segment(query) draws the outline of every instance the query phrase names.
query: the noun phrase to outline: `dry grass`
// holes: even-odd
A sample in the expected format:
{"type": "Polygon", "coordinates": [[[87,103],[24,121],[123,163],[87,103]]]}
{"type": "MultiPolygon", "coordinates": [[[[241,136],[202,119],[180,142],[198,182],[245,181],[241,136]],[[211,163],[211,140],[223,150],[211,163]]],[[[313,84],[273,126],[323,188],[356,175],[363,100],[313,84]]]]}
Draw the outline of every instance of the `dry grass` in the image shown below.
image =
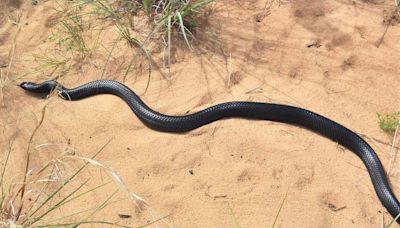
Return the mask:
{"type": "MultiPolygon", "coordinates": [[[[54,158],[41,167],[30,167],[28,161],[26,166],[30,168],[25,171],[22,183],[11,183],[8,187],[4,177],[6,176],[7,166],[14,165],[9,163],[9,159],[12,155],[14,139],[12,139],[9,144],[2,165],[0,183],[1,187],[0,218],[2,225],[12,227],[16,226],[31,227],[65,226],[68,225],[74,226],[82,224],[102,224],[123,227],[128,227],[111,222],[100,220],[92,219],[96,214],[108,206],[125,199],[127,199],[140,210],[144,206],[150,211],[152,220],[142,227],[158,222],[164,222],[168,215],[157,217],[155,211],[146,203],[144,199],[129,190],[127,186],[117,172],[111,168],[94,159],[110,144],[111,140],[105,144],[90,158],[77,155],[79,151],[66,145],[58,157],[54,158]],[[99,192],[104,192],[103,188],[110,185],[109,181],[90,188],[89,179],[85,178],[84,170],[90,167],[97,169],[101,169],[108,173],[117,186],[113,193],[103,200],[96,201],[89,209],[85,209],[81,211],[75,211],[71,214],[63,213],[57,216],[59,210],[82,199],[92,193],[99,192]],[[83,161],[84,164],[79,166],[74,172],[68,164],[74,160],[83,161]],[[123,193],[124,197],[120,199],[115,199],[118,192],[123,193]],[[66,173],[73,171],[72,174],[66,177],[66,173]]],[[[33,147],[28,145],[28,150],[36,150],[40,148],[52,146],[59,146],[49,143],[33,147]]],[[[32,145],[32,141],[28,144],[32,145]]]]}
{"type": "Polygon", "coordinates": [[[0,69],[0,106],[3,107],[4,105],[4,96],[3,91],[6,86],[9,85],[11,80],[10,77],[12,73],[13,65],[14,64],[15,52],[17,45],[17,44],[16,40],[20,32],[21,27],[20,25],[20,21],[22,14],[20,11],[17,11],[15,20],[10,23],[14,23],[17,27],[14,33],[10,50],[8,55],[6,67],[6,71],[1,68],[0,69]]]}
{"type": "MultiPolygon", "coordinates": [[[[143,56],[148,63],[149,77],[151,70],[151,48],[153,44],[159,42],[161,36],[162,45],[167,45],[169,51],[172,44],[172,37],[175,33],[184,40],[188,47],[191,47],[191,41],[194,37],[191,31],[194,27],[197,13],[211,1],[198,1],[194,3],[187,1],[157,1],[152,5],[148,5],[148,1],[138,1],[129,8],[128,12],[119,10],[122,4],[135,3],[135,1],[116,1],[112,4],[105,0],[73,1],[64,1],[50,0],[56,4],[55,11],[59,17],[52,26],[48,41],[54,45],[48,50],[42,50],[32,55],[29,60],[37,65],[28,71],[18,75],[13,72],[15,56],[20,28],[21,11],[17,17],[7,22],[17,26],[12,41],[6,69],[0,68],[0,101],[2,105],[7,96],[2,92],[7,86],[14,85],[16,81],[26,77],[57,78],[68,77],[81,71],[87,67],[92,67],[101,71],[101,77],[107,77],[107,70],[109,63],[117,58],[115,54],[117,50],[130,48],[134,54],[125,65],[121,64],[118,68],[127,69],[123,75],[123,79],[127,77],[138,57],[143,56]],[[146,21],[147,33],[141,34],[134,30],[132,17],[146,21]],[[118,34],[112,45],[100,43],[101,38],[110,34],[118,34]],[[146,13],[140,17],[141,12],[146,13]]],[[[150,214],[149,222],[140,227],[162,222],[170,226],[166,220],[169,215],[160,215],[139,195],[129,190],[122,177],[111,167],[104,164],[95,158],[110,144],[110,140],[91,157],[80,156],[79,151],[67,145],[57,145],[50,143],[36,145],[36,136],[41,129],[46,116],[48,101],[46,101],[36,124],[32,129],[28,130],[31,134],[25,139],[26,143],[22,175],[8,179],[15,174],[10,173],[14,156],[22,151],[16,151],[15,142],[24,140],[24,136],[16,133],[10,138],[6,138],[8,143],[0,165],[0,184],[1,188],[0,205],[0,225],[8,227],[20,227],[76,226],[84,224],[97,224],[127,227],[113,222],[95,219],[96,214],[108,206],[120,201],[128,199],[139,211],[144,207],[150,214]],[[60,212],[84,199],[97,192],[104,193],[104,188],[113,188],[117,187],[114,191],[102,200],[96,202],[89,208],[69,214],[60,212]],[[93,186],[85,171],[90,168],[101,170],[107,173],[113,184],[109,181],[93,186]],[[33,154],[47,147],[54,147],[53,154],[59,154],[54,158],[39,165],[32,163],[33,154]],[[114,199],[122,193],[121,199],[114,199]],[[75,169],[78,163],[84,163],[75,169]]],[[[2,109],[0,114],[4,114],[2,109]]]]}
{"type": "Polygon", "coordinates": [[[34,67],[22,73],[21,77],[40,78],[40,80],[57,79],[79,75],[83,76],[90,71],[95,71],[101,80],[107,78],[112,74],[114,78],[120,78],[124,83],[133,73],[136,78],[143,73],[147,74],[146,92],[149,85],[153,66],[158,64],[153,55],[157,55],[161,48],[163,52],[163,66],[167,68],[172,64],[171,58],[172,54],[171,47],[178,44],[181,39],[190,50],[195,39],[194,30],[199,24],[201,13],[213,0],[190,1],[186,0],[139,1],[123,0],[112,1],[104,0],[79,0],[73,1],[51,0],[46,3],[52,5],[55,15],[48,24],[51,32],[48,39],[49,43],[46,49],[25,58],[34,63],[34,67]],[[111,66],[113,61],[118,61],[122,58],[121,62],[111,66]]]}

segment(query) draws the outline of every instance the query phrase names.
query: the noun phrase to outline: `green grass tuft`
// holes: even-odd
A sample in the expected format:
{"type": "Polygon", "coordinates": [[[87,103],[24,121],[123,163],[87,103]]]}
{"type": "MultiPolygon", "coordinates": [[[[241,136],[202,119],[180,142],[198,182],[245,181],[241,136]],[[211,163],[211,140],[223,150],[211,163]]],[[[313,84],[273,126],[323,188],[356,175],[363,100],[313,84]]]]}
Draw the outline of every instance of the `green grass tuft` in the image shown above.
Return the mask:
{"type": "Polygon", "coordinates": [[[393,113],[389,113],[383,114],[377,113],[378,118],[379,122],[380,128],[387,133],[392,134],[394,134],[396,130],[400,125],[400,112],[395,112],[393,113]]]}

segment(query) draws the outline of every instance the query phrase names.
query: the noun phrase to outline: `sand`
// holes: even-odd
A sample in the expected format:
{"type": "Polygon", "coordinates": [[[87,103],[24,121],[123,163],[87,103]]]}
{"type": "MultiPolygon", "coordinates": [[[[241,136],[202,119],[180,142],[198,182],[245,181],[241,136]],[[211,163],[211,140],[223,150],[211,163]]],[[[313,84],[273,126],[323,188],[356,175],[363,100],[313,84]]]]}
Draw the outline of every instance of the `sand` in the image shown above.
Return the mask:
{"type": "MultiPolygon", "coordinates": [[[[27,148],[33,151],[29,168],[34,174],[44,165],[72,148],[77,156],[90,157],[109,141],[96,160],[113,169],[124,181],[129,190],[146,200],[147,204],[141,203],[137,206],[129,199],[115,202],[100,210],[94,218],[129,226],[138,226],[158,218],[166,217],[150,226],[169,227],[271,227],[275,222],[275,227],[379,227],[383,217],[386,225],[392,219],[378,200],[365,167],[354,153],[319,135],[298,127],[273,122],[236,119],[218,121],[186,134],[161,133],[145,127],[122,100],[108,95],[94,97],[76,102],[66,102],[54,96],[46,100],[25,93],[16,85],[25,80],[41,81],[47,75],[35,76],[26,73],[32,66],[25,56],[42,51],[50,44],[45,41],[51,30],[45,23],[55,14],[47,2],[33,7],[29,2],[17,7],[22,14],[20,30],[14,43],[13,38],[19,28],[6,22],[2,25],[0,38],[0,59],[6,59],[15,44],[14,63],[9,82],[3,89],[4,105],[1,109],[1,149],[5,152],[11,138],[15,137],[7,180],[21,180],[25,169],[27,148]],[[32,132],[40,124],[29,144],[32,132]]],[[[400,111],[400,84],[398,62],[400,58],[400,30],[395,20],[387,27],[387,14],[393,10],[393,1],[334,1],[302,0],[274,3],[268,11],[263,11],[265,1],[232,1],[222,0],[215,3],[207,20],[208,25],[199,36],[204,51],[190,51],[181,44],[170,72],[162,67],[153,70],[148,90],[142,97],[149,106],[162,113],[177,115],[194,112],[218,103],[230,101],[253,101],[289,104],[312,110],[346,126],[363,136],[376,151],[386,169],[391,166],[390,181],[395,192],[400,195],[400,163],[396,160],[390,166],[392,137],[379,128],[377,113],[400,111]]],[[[111,182],[104,189],[91,193],[48,215],[48,219],[93,207],[111,195],[119,186],[111,182]]],[[[95,166],[89,168],[72,182],[71,187],[88,180],[84,187],[88,189],[113,180],[107,172],[95,166]]],[[[71,75],[62,79],[65,85],[71,87],[100,78],[98,71],[89,68],[81,74],[71,75]]],[[[127,76],[125,84],[142,94],[147,84],[146,70],[140,74],[127,76]]],[[[82,161],[70,158],[60,169],[60,179],[67,178],[82,161]]],[[[122,73],[114,71],[111,63],[105,78],[123,80],[122,73]]],[[[62,183],[57,181],[46,190],[50,192],[62,183]]],[[[120,191],[116,199],[126,196],[120,191]]],[[[104,36],[104,44],[111,39],[104,36]]]]}

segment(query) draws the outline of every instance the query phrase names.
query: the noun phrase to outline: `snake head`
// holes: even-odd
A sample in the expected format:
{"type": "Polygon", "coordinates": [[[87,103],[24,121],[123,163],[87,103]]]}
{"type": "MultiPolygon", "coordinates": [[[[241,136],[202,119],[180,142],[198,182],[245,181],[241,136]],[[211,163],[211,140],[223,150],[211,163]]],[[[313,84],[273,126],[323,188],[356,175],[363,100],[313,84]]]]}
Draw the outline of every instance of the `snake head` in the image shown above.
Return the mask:
{"type": "Polygon", "coordinates": [[[31,82],[22,82],[20,85],[21,88],[27,91],[34,93],[49,94],[56,89],[57,89],[58,85],[58,82],[54,80],[50,80],[39,84],[31,82]]]}

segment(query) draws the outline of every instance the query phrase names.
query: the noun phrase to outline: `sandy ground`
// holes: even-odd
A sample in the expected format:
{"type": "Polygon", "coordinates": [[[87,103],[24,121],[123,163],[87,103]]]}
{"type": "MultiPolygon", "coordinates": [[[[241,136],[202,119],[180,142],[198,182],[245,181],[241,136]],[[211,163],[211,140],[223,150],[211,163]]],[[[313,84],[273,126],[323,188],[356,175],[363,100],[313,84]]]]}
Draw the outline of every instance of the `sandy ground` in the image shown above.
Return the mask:
{"type": "MultiPolygon", "coordinates": [[[[155,223],[160,227],[271,227],[282,205],[275,227],[379,227],[384,216],[386,225],[392,217],[382,208],[363,164],[352,152],[319,135],[297,127],[273,122],[232,119],[220,121],[186,134],[172,134],[156,132],[144,126],[122,100],[112,96],[97,96],[77,102],[67,102],[55,97],[45,100],[25,94],[17,85],[24,80],[43,80],[39,77],[21,76],[31,65],[24,57],[45,47],[49,28],[45,26],[46,20],[55,14],[44,4],[23,4],[20,9],[22,13],[20,31],[12,43],[17,27],[4,23],[0,31],[0,57],[3,62],[15,45],[15,68],[9,76],[12,80],[3,88],[4,102],[0,112],[2,133],[0,146],[7,149],[11,136],[15,136],[8,179],[20,180],[25,168],[26,153],[31,135],[44,114],[43,121],[33,137],[30,150],[34,150],[30,166],[33,172],[65,151],[67,147],[75,148],[79,156],[90,157],[110,140],[110,142],[96,159],[116,171],[131,191],[145,199],[150,207],[140,204],[139,209],[129,200],[118,201],[98,212],[97,218],[132,226],[141,225],[150,220],[166,216],[165,220],[155,223]],[[118,214],[132,215],[128,219],[118,214]]],[[[218,103],[237,100],[282,103],[307,108],[339,122],[360,134],[370,143],[388,170],[391,156],[389,152],[392,138],[379,129],[376,112],[398,112],[400,105],[400,84],[398,62],[400,58],[400,30],[394,20],[378,48],[377,46],[386,28],[384,21],[393,8],[392,1],[381,2],[336,0],[332,1],[300,0],[274,4],[267,13],[262,15],[265,1],[221,1],[216,2],[208,19],[209,25],[203,33],[212,34],[219,45],[209,43],[207,52],[192,51],[177,55],[176,63],[172,65],[170,79],[166,80],[158,70],[153,71],[149,89],[142,97],[147,104],[159,112],[176,115],[194,112],[218,103]]],[[[93,193],[55,212],[49,218],[87,208],[111,195],[116,186],[106,186],[103,191],[93,193]]],[[[105,172],[93,167],[73,181],[82,182],[89,178],[87,185],[93,187],[110,179],[105,172]]],[[[101,77],[93,70],[88,70],[84,74],[66,77],[61,80],[68,86],[75,86],[101,77]]],[[[145,72],[141,75],[127,77],[126,84],[136,91],[144,91],[147,78],[145,72]]],[[[396,160],[391,170],[390,180],[395,192],[400,195],[400,164],[396,160]]],[[[81,161],[71,161],[62,175],[69,176],[68,167],[77,167],[81,161]]],[[[106,78],[123,80],[113,74],[111,67],[106,78]]],[[[201,35],[205,44],[210,41],[201,35]]]]}

